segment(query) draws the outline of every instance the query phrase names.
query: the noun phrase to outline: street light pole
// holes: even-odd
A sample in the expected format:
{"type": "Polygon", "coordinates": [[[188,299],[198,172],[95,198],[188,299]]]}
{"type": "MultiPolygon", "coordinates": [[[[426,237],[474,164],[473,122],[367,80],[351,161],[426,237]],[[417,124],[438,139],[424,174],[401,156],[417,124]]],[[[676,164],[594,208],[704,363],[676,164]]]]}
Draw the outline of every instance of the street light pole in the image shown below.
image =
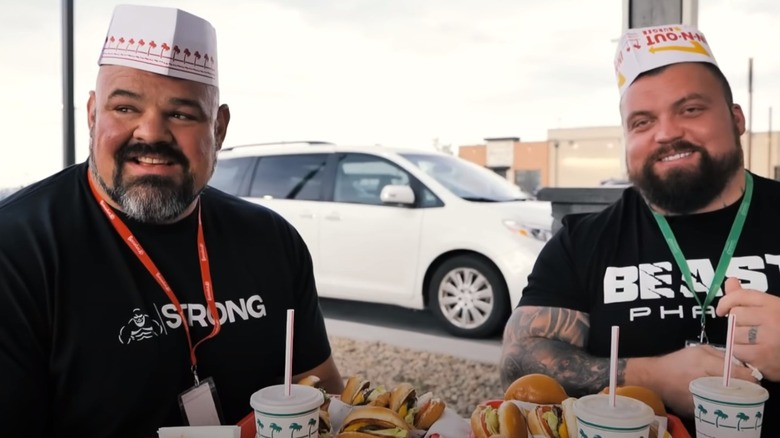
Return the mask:
{"type": "Polygon", "coordinates": [[[749,58],[748,79],[749,106],[748,125],[748,132],[746,154],[746,167],[749,171],[752,166],[751,158],[752,142],[753,132],[752,128],[753,112],[753,57],[749,58]]]}
{"type": "Polygon", "coordinates": [[[75,126],[74,103],[74,92],[73,75],[74,71],[73,50],[73,0],[62,0],[62,77],[63,99],[62,103],[63,121],[63,167],[67,167],[75,163],[75,126]]]}

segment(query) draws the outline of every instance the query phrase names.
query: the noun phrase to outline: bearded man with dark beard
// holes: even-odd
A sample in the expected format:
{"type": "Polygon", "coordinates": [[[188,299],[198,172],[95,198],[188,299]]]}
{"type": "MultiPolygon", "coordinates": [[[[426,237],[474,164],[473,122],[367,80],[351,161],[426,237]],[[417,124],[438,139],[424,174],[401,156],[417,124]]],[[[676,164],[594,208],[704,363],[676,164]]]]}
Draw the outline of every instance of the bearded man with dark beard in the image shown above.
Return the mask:
{"type": "Polygon", "coordinates": [[[287,309],[294,309],[296,338],[293,350],[293,381],[315,375],[328,393],[341,393],[343,382],[333,359],[317,296],[310,253],[297,231],[277,213],[208,187],[231,118],[227,105],[219,103],[216,32],[206,20],[175,8],[121,5],[116,7],[100,56],[96,86],[86,102],[90,137],[89,158],[26,188],[0,203],[0,431],[0,437],[153,437],[165,426],[235,424],[255,417],[249,399],[257,390],[284,381],[287,309]],[[128,343],[127,326],[140,327],[139,320],[147,330],[128,343]],[[195,54],[205,61],[185,62],[179,51],[195,54]]]}
{"type": "MultiPolygon", "coordinates": [[[[657,392],[671,414],[681,417],[690,435],[695,436],[694,404],[688,385],[698,377],[723,375],[726,314],[736,315],[731,378],[761,384],[769,393],[764,412],[780,412],[780,258],[780,234],[775,229],[780,220],[780,184],[747,171],[739,138],[745,131],[745,117],[740,106],[733,102],[730,85],[720,70],[703,34],[692,26],[672,25],[630,30],[621,38],[614,62],[621,97],[620,108],[625,141],[627,172],[634,187],[626,188],[620,200],[598,213],[565,216],[562,228],[540,253],[520,302],[510,318],[504,332],[500,372],[505,385],[526,374],[545,373],[557,379],[573,397],[596,393],[609,386],[611,327],[620,326],[616,384],[643,386],[657,392]]],[[[766,414],[758,425],[763,436],[780,436],[780,417],[766,414]]]]}

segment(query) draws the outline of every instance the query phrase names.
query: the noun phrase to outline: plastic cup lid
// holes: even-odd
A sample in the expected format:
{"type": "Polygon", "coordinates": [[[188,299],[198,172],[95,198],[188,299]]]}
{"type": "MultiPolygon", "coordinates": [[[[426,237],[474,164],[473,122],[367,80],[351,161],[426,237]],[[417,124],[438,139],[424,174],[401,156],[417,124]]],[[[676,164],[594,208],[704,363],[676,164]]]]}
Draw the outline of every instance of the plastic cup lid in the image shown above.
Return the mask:
{"type": "Polygon", "coordinates": [[[608,394],[594,394],[579,398],[574,403],[574,412],[579,421],[617,428],[635,428],[644,427],[652,423],[655,417],[654,410],[644,403],[628,397],[616,395],[616,407],[610,407],[608,394]]]}
{"type": "Polygon", "coordinates": [[[291,385],[291,393],[290,397],[285,395],[285,386],[281,384],[264,388],[251,395],[250,404],[253,409],[265,413],[288,415],[305,414],[322,405],[324,401],[324,397],[322,393],[319,389],[308,386],[295,384],[291,385]]]}
{"type": "Polygon", "coordinates": [[[731,378],[728,387],[723,385],[723,377],[713,376],[696,378],[690,382],[689,387],[690,391],[695,395],[706,398],[709,398],[721,401],[727,401],[730,403],[744,403],[748,404],[763,403],[768,399],[769,395],[768,390],[759,385],[745,380],[731,378]]]}

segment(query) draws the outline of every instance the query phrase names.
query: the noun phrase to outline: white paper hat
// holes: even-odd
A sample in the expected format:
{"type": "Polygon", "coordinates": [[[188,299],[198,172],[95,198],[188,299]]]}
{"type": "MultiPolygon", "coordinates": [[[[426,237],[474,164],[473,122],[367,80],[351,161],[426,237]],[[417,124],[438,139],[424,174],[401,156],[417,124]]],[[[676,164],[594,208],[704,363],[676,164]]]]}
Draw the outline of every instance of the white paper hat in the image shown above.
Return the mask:
{"type": "Polygon", "coordinates": [[[115,7],[113,15],[98,63],[100,65],[119,65],[156,73],[163,75],[190,80],[218,86],[216,31],[208,21],[179,9],[172,8],[130,5],[120,5],[115,7]]]}
{"type": "Polygon", "coordinates": [[[614,64],[619,89],[621,96],[641,73],[667,65],[685,62],[706,62],[717,65],[705,37],[697,28],[687,25],[665,25],[659,26],[630,29],[621,37],[616,54],[614,64]]]}

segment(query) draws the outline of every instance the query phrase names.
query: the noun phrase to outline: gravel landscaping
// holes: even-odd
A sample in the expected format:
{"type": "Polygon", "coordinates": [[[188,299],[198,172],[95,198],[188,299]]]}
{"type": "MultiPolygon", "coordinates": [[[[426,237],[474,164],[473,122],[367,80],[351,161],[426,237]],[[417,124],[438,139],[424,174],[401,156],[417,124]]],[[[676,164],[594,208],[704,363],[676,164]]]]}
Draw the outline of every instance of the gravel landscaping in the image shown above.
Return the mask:
{"type": "Polygon", "coordinates": [[[472,361],[445,355],[407,349],[379,342],[361,341],[340,337],[331,336],[330,340],[334,358],[343,377],[360,374],[370,381],[372,386],[384,385],[387,390],[402,382],[410,382],[417,390],[418,395],[429,391],[446,402],[448,406],[465,418],[469,417],[477,404],[486,399],[503,398],[503,389],[500,384],[498,365],[472,361]]]}

